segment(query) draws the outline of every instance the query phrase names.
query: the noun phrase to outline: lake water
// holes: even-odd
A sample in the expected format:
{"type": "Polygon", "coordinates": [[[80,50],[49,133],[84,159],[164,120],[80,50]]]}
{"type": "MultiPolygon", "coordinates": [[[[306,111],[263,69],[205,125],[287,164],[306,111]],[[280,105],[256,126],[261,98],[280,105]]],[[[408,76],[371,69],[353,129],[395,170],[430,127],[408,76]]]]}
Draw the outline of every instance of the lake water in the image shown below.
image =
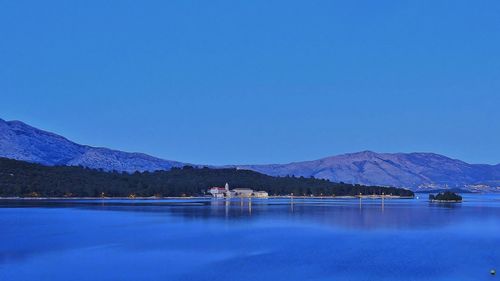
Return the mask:
{"type": "Polygon", "coordinates": [[[26,201],[0,200],[0,281],[61,280],[223,280],[425,280],[499,280],[500,276],[493,276],[488,272],[494,268],[500,272],[500,195],[465,195],[465,202],[457,204],[431,204],[425,199],[376,200],[366,199],[294,199],[265,199],[248,201],[200,200],[33,200],[26,201]]]}

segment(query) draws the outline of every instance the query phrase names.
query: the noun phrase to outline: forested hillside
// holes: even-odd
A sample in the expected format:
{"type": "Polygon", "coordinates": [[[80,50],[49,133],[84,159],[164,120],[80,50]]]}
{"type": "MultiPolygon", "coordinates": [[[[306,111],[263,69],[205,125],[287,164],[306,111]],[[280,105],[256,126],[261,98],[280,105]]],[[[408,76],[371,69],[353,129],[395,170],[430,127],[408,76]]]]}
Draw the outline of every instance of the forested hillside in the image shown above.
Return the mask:
{"type": "Polygon", "coordinates": [[[405,196],[413,196],[413,192],[404,189],[334,183],[324,180],[311,178],[281,177],[274,177],[247,170],[196,168],[188,166],[181,168],[174,168],[170,171],[138,172],[132,174],[121,172],[108,172],[75,166],[46,166],[4,158],[0,158],[0,196],[45,197],[97,197],[101,196],[120,197],[132,195],[139,196],[192,196],[203,195],[207,189],[213,186],[223,186],[227,181],[232,188],[241,187],[268,191],[270,195],[286,195],[292,193],[296,195],[336,195],[381,194],[381,193],[405,196]]]}

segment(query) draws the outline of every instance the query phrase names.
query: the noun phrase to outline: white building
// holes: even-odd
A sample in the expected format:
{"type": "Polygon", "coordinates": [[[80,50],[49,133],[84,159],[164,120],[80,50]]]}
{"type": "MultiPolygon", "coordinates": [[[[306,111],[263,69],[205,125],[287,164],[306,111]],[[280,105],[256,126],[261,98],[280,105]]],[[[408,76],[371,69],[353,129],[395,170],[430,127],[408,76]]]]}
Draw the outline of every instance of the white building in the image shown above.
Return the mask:
{"type": "Polygon", "coordinates": [[[218,198],[231,197],[230,194],[229,185],[227,182],[224,187],[213,187],[208,190],[208,191],[214,198],[218,198]]]}
{"type": "Polygon", "coordinates": [[[215,198],[224,198],[241,197],[248,198],[252,197],[263,198],[267,198],[269,194],[265,191],[255,191],[251,189],[247,188],[236,188],[231,190],[229,189],[229,185],[227,182],[224,187],[213,187],[208,190],[209,193],[215,198]]]}
{"type": "Polygon", "coordinates": [[[252,189],[244,188],[236,188],[231,191],[234,191],[236,197],[252,197],[254,191],[252,189]]]}
{"type": "Polygon", "coordinates": [[[211,187],[208,192],[215,198],[223,198],[226,191],[226,189],[221,187],[211,187]]]}
{"type": "Polygon", "coordinates": [[[257,191],[253,193],[253,196],[257,198],[266,198],[268,197],[268,193],[265,191],[257,191]]]}

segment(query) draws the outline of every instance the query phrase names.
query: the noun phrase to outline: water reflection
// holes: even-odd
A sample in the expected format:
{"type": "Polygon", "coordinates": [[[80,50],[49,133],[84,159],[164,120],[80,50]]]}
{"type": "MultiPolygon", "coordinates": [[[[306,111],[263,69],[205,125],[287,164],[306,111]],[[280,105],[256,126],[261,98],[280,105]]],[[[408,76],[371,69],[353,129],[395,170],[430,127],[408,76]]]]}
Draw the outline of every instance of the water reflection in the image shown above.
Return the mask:
{"type": "Polygon", "coordinates": [[[469,219],[479,216],[486,218],[499,218],[499,212],[496,206],[477,206],[465,203],[430,203],[424,200],[370,199],[315,199],[299,198],[277,199],[260,199],[237,198],[226,200],[222,199],[178,200],[159,200],[155,201],[139,200],[91,200],[79,201],[45,200],[30,200],[19,202],[0,202],[3,207],[11,207],[80,208],[99,211],[137,212],[152,213],[158,213],[193,220],[218,220],[223,219],[227,221],[256,220],[281,220],[299,223],[303,222],[319,224],[326,227],[360,229],[406,229],[444,227],[453,223],[452,217],[462,220],[469,219]]]}
{"type": "Polygon", "coordinates": [[[450,215],[457,216],[461,219],[473,218],[478,215],[485,217],[499,217],[498,210],[489,208],[481,208],[465,207],[463,211],[461,204],[435,204],[407,202],[397,202],[393,200],[362,200],[356,199],[356,205],[353,201],[327,200],[306,200],[302,199],[284,200],[237,200],[213,200],[209,202],[210,208],[186,206],[179,206],[165,210],[169,214],[195,220],[216,220],[222,218],[229,220],[239,220],[268,219],[294,221],[299,223],[303,221],[320,224],[324,226],[361,229],[391,228],[395,229],[406,228],[418,228],[443,227],[453,223],[450,219],[450,215]],[[455,210],[459,213],[450,214],[445,211],[449,209],[455,210]]]}
{"type": "Polygon", "coordinates": [[[214,200],[210,199],[182,200],[52,200],[0,201],[0,241],[9,241],[0,244],[0,280],[40,280],[39,276],[50,276],[50,280],[308,280],[401,280],[402,275],[407,280],[483,280],[480,275],[500,263],[500,255],[497,250],[500,246],[500,202],[497,197],[467,197],[463,204],[430,204],[427,200],[359,199],[311,199],[307,198],[214,200]],[[212,270],[216,268],[227,269],[229,265],[238,270],[212,270]]]}

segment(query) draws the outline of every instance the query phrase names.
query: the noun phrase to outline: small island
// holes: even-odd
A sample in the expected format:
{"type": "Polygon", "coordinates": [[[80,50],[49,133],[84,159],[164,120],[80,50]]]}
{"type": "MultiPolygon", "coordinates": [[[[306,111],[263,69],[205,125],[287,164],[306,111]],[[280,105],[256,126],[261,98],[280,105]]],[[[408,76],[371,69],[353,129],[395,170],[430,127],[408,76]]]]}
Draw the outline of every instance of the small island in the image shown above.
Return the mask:
{"type": "Polygon", "coordinates": [[[429,200],[432,202],[462,202],[462,196],[459,195],[455,193],[448,191],[446,191],[442,193],[438,193],[437,195],[431,194],[429,196],[429,200]]]}

